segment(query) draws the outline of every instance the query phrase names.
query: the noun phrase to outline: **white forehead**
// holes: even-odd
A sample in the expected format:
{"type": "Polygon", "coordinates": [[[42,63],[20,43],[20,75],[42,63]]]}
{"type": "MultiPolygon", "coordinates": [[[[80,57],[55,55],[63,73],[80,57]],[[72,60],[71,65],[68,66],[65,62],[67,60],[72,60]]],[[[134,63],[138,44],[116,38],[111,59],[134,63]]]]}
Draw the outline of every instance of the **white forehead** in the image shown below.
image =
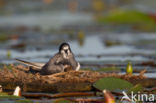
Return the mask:
{"type": "Polygon", "coordinates": [[[69,49],[69,47],[68,46],[64,46],[63,49],[69,49]]]}

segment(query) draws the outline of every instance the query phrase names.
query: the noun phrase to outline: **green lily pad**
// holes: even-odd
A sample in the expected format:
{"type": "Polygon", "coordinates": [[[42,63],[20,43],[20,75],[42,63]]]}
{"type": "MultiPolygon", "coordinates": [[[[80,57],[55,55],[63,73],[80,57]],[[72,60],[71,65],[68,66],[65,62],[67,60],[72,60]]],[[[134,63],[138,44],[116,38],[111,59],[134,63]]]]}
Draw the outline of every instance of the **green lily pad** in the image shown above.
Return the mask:
{"type": "Polygon", "coordinates": [[[129,93],[132,91],[134,92],[132,93],[136,93],[144,91],[143,90],[143,88],[141,84],[138,84],[128,90],[128,94],[129,93]]]}
{"type": "Polygon", "coordinates": [[[93,85],[94,87],[102,91],[103,90],[105,89],[110,91],[119,90],[126,90],[127,88],[127,90],[133,87],[133,86],[134,85],[129,82],[125,80],[117,78],[111,77],[105,77],[107,78],[103,78],[101,79],[96,81],[93,85]]]}
{"type": "Polygon", "coordinates": [[[133,25],[135,29],[137,29],[147,31],[155,31],[156,27],[156,23],[153,19],[152,17],[151,17],[147,14],[143,12],[134,10],[117,10],[119,11],[114,11],[109,13],[109,14],[102,16],[98,18],[97,19],[98,22],[102,24],[103,24],[107,25],[105,24],[125,25],[131,25],[131,26],[133,25]]]}
{"type": "Polygon", "coordinates": [[[154,20],[146,14],[142,12],[133,10],[126,10],[128,11],[118,10],[120,11],[111,12],[106,16],[101,17],[97,20],[102,23],[107,23],[107,22],[111,23],[126,24],[137,24],[148,23],[148,24],[150,23],[155,24],[154,20]]]}
{"type": "Polygon", "coordinates": [[[8,96],[8,94],[4,92],[1,92],[0,94],[0,98],[2,96],[8,96]]]}
{"type": "Polygon", "coordinates": [[[8,94],[3,92],[1,93],[0,94],[0,101],[3,100],[16,100],[23,99],[25,98],[17,96],[12,95],[8,95],[8,94]]]}
{"type": "Polygon", "coordinates": [[[35,103],[33,101],[26,99],[24,100],[17,100],[13,103],[35,103]]]}
{"type": "Polygon", "coordinates": [[[0,100],[7,100],[5,99],[10,100],[22,99],[22,97],[15,96],[11,95],[2,95],[4,96],[0,96],[0,100]]]}

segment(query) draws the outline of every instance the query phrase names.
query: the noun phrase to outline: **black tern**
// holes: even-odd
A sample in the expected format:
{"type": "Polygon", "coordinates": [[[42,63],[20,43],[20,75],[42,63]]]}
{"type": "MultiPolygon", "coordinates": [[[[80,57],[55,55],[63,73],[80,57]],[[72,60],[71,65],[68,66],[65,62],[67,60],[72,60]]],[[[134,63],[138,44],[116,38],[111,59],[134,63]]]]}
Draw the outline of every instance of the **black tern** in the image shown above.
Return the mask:
{"type": "Polygon", "coordinates": [[[71,50],[70,45],[67,43],[62,43],[59,48],[59,52],[57,53],[51,58],[50,59],[46,64],[33,62],[23,61],[25,60],[16,59],[16,60],[25,64],[33,67],[38,69],[42,69],[40,70],[40,74],[44,75],[48,75],[52,74],[67,71],[65,70],[67,66],[69,66],[73,69],[72,70],[78,71],[80,69],[80,65],[79,62],[76,61],[74,55],[71,50]]]}

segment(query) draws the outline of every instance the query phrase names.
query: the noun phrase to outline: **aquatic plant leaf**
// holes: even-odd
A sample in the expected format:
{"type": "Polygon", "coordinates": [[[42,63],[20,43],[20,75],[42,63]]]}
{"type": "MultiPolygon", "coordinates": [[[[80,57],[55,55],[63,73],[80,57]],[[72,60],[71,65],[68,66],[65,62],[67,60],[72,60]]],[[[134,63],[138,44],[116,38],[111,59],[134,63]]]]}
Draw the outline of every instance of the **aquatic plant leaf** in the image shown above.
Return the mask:
{"type": "Polygon", "coordinates": [[[127,75],[128,74],[132,74],[133,72],[133,68],[131,62],[128,62],[126,70],[127,75]]]}
{"type": "Polygon", "coordinates": [[[24,100],[17,100],[13,103],[35,103],[33,101],[26,99],[24,100]]]}
{"type": "Polygon", "coordinates": [[[122,90],[129,89],[133,87],[133,86],[134,85],[129,82],[128,81],[117,78],[111,77],[105,77],[107,78],[103,78],[101,79],[96,81],[93,85],[94,87],[102,91],[103,90],[105,89],[110,91],[117,90],[122,90]]]}
{"type": "Polygon", "coordinates": [[[107,15],[103,16],[102,16],[98,18],[97,19],[98,22],[106,25],[107,24],[123,25],[127,24],[130,25],[136,25],[134,26],[135,28],[135,29],[147,31],[155,31],[156,27],[156,23],[155,23],[154,19],[147,14],[143,12],[132,10],[127,10],[125,11],[121,10],[117,10],[119,11],[111,12],[107,15]]]}
{"type": "Polygon", "coordinates": [[[143,91],[143,88],[141,84],[136,84],[136,85],[128,90],[128,93],[131,93],[133,90],[133,93],[137,93],[143,91]]]}
{"type": "Polygon", "coordinates": [[[23,99],[23,97],[21,97],[10,95],[4,95],[2,96],[1,94],[0,98],[0,102],[2,100],[12,100],[23,99]]]}
{"type": "Polygon", "coordinates": [[[153,24],[154,23],[155,23],[153,19],[146,14],[142,12],[133,10],[124,11],[120,10],[115,12],[110,12],[109,15],[101,17],[98,19],[99,22],[104,23],[109,22],[113,22],[121,24],[137,24],[144,23],[148,23],[148,22],[153,24]]]}

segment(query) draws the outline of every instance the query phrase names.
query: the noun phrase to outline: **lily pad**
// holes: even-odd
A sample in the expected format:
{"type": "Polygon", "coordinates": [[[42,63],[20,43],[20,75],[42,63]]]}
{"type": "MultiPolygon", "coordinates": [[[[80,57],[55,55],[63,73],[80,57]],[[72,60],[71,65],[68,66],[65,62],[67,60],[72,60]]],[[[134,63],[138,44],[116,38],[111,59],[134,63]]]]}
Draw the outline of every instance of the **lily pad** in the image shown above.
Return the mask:
{"type": "Polygon", "coordinates": [[[141,84],[138,84],[128,90],[128,94],[129,93],[132,91],[134,92],[132,93],[137,93],[143,91],[143,88],[141,84]]]}
{"type": "Polygon", "coordinates": [[[33,101],[25,99],[26,100],[17,100],[13,103],[35,103],[33,101]]]}
{"type": "Polygon", "coordinates": [[[4,92],[0,92],[0,96],[8,96],[8,94],[4,92]]]}
{"type": "Polygon", "coordinates": [[[110,91],[119,90],[124,90],[129,89],[133,87],[133,86],[134,85],[129,82],[125,80],[117,78],[111,77],[105,77],[107,78],[103,78],[101,79],[96,81],[93,85],[94,87],[102,91],[103,90],[105,89],[110,91]]]}
{"type": "Polygon", "coordinates": [[[17,96],[11,95],[6,94],[8,93],[1,92],[0,95],[0,101],[5,100],[16,100],[23,99],[25,98],[17,96]]]}
{"type": "Polygon", "coordinates": [[[11,95],[3,95],[5,96],[0,96],[0,100],[7,100],[5,99],[10,100],[22,99],[22,97],[15,96],[11,95]]]}
{"type": "Polygon", "coordinates": [[[103,24],[107,25],[105,24],[125,25],[129,25],[133,26],[134,29],[148,31],[155,31],[156,27],[156,22],[147,14],[143,12],[134,10],[125,10],[127,11],[121,10],[117,10],[119,11],[115,11],[111,12],[107,15],[102,16],[98,18],[97,19],[98,22],[102,24],[103,24]]]}
{"type": "Polygon", "coordinates": [[[149,23],[155,24],[154,20],[146,14],[142,12],[133,10],[124,11],[122,10],[118,10],[120,11],[111,12],[106,16],[101,17],[97,20],[102,23],[107,23],[107,22],[111,23],[126,24],[139,24],[146,23],[151,24],[149,23]]]}

